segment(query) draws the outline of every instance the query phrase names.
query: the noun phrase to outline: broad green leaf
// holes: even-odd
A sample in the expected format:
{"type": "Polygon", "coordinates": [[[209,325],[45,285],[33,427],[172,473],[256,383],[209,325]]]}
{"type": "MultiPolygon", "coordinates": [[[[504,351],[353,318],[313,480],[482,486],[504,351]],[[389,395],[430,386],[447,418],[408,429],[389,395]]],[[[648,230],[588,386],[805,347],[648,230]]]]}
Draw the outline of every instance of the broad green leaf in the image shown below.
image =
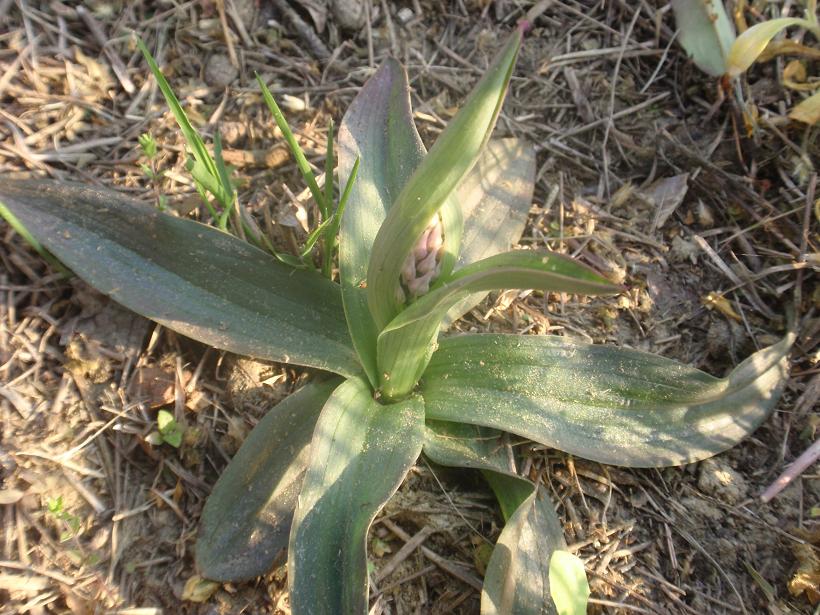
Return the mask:
{"type": "Polygon", "coordinates": [[[549,565],[552,560],[552,549],[566,549],[560,523],[546,495],[539,492],[540,502],[534,498],[535,484],[515,474],[511,470],[503,432],[485,427],[442,421],[428,420],[426,424],[424,454],[440,465],[480,469],[495,493],[508,526],[504,529],[488,565],[482,602],[482,613],[506,613],[517,615],[556,613],[552,603],[549,565]],[[518,590],[523,580],[526,590],[518,590]],[[528,537],[539,537],[535,544],[528,537]]]}
{"type": "Polygon", "coordinates": [[[341,380],[336,377],[324,381],[308,384],[271,409],[249,434],[217,482],[204,507],[196,547],[196,563],[201,574],[207,578],[222,581],[242,581],[266,574],[287,546],[291,523],[309,458],[311,438],[321,409],[341,380]]]}
{"type": "Polygon", "coordinates": [[[378,333],[367,304],[366,284],[368,260],[376,234],[394,200],[424,156],[424,147],[413,122],[406,73],[396,60],[388,58],[366,83],[348,108],[339,127],[337,150],[339,183],[344,183],[350,175],[356,160],[360,160],[356,181],[351,187],[345,214],[341,219],[339,257],[340,279],[345,312],[353,343],[372,384],[376,386],[376,340],[378,333]]]}
{"type": "Polygon", "coordinates": [[[342,316],[339,287],[315,273],[291,269],[260,250],[232,236],[196,222],[174,217],[110,190],[38,180],[18,181],[0,180],[0,199],[39,242],[84,280],[132,310],[183,334],[218,348],[263,359],[315,367],[346,375],[361,373],[342,316]]]}
{"type": "Polygon", "coordinates": [[[679,42],[687,53],[701,70],[714,77],[719,77],[727,73],[727,60],[731,46],[735,39],[734,29],[721,0],[673,0],[672,4],[679,33],[679,42]]]}
{"type": "Polygon", "coordinates": [[[792,109],[789,114],[790,119],[803,122],[811,126],[820,123],[820,90],[810,97],[803,100],[792,109]]]}
{"type": "MultiPolygon", "coordinates": [[[[473,169],[464,180],[457,190],[457,198],[464,214],[464,229],[460,254],[457,267],[461,267],[496,254],[510,250],[517,244],[525,228],[533,196],[535,169],[535,152],[533,147],[521,139],[507,138],[490,141],[473,169]]],[[[444,320],[444,326],[448,326],[480,302],[487,293],[478,293],[467,298],[450,309],[444,320]]]]}
{"type": "Polygon", "coordinates": [[[424,397],[428,419],[473,423],[505,430],[561,450],[598,462],[637,467],[654,467],[699,461],[729,448],[754,431],[775,407],[786,381],[789,351],[795,336],[790,332],[781,342],[752,354],[725,378],[715,378],[699,370],[665,358],[632,350],[578,343],[552,336],[466,335],[441,340],[421,382],[420,391],[424,397]]]}
{"type": "Polygon", "coordinates": [[[507,522],[493,551],[485,576],[481,600],[481,615],[552,615],[557,613],[550,594],[552,578],[550,574],[549,563],[554,554],[566,548],[560,523],[549,498],[542,489],[536,489],[517,509],[507,522]]]}
{"type": "Polygon", "coordinates": [[[505,451],[504,432],[494,429],[471,424],[432,420],[427,420],[425,426],[424,452],[431,460],[440,465],[481,470],[489,470],[502,473],[512,473],[510,462],[505,451]]]}
{"type": "Polygon", "coordinates": [[[771,40],[780,32],[789,26],[803,24],[805,20],[794,18],[778,18],[754,25],[738,36],[732,45],[727,60],[727,72],[730,76],[735,77],[746,71],[764,50],[771,40]]]}
{"type": "Polygon", "coordinates": [[[550,559],[549,570],[550,592],[555,605],[558,615],[586,615],[590,591],[583,562],[576,555],[563,550],[556,550],[550,559]]]}
{"type": "Polygon", "coordinates": [[[299,499],[290,538],[288,563],[291,607],[294,613],[317,615],[363,615],[367,613],[367,591],[368,585],[366,547],[367,531],[376,514],[395,491],[420,454],[424,436],[424,406],[421,397],[413,397],[396,404],[382,405],[374,400],[370,387],[361,379],[353,378],[340,385],[323,408],[311,444],[310,464],[299,499]]]}
{"type": "Polygon", "coordinates": [[[368,303],[377,327],[381,329],[395,317],[402,308],[397,295],[401,271],[407,256],[435,213],[439,211],[474,165],[490,136],[505,96],[522,38],[520,27],[510,37],[507,43],[475,88],[463,107],[438,138],[435,144],[404,187],[380,228],[374,242],[367,273],[367,287],[368,303]]]}
{"type": "Polygon", "coordinates": [[[509,519],[519,505],[533,492],[534,484],[514,473],[505,440],[505,432],[476,425],[443,421],[427,420],[425,430],[425,439],[423,453],[433,461],[440,465],[481,470],[496,495],[505,520],[509,519]]]}
{"type": "MultiPolygon", "coordinates": [[[[378,331],[367,304],[367,268],[374,240],[390,208],[427,152],[413,123],[406,72],[396,60],[388,59],[368,81],[351,104],[343,118],[338,137],[339,178],[342,183],[350,177],[357,160],[359,164],[356,180],[351,186],[346,213],[342,218],[340,233],[340,278],[346,315],[352,339],[372,386],[378,385],[376,366],[376,342],[378,331]]],[[[448,244],[442,262],[442,273],[448,273],[454,265],[460,242],[462,222],[461,210],[457,199],[449,198],[441,211],[448,244]]]]}
{"type": "Polygon", "coordinates": [[[378,362],[382,393],[388,398],[401,397],[411,390],[423,372],[433,348],[432,343],[436,336],[441,322],[449,309],[474,293],[504,288],[528,288],[551,291],[590,294],[615,293],[621,288],[612,284],[591,269],[567,257],[554,253],[519,250],[496,255],[462,268],[445,283],[419,299],[404,310],[378,335],[378,362]]]}

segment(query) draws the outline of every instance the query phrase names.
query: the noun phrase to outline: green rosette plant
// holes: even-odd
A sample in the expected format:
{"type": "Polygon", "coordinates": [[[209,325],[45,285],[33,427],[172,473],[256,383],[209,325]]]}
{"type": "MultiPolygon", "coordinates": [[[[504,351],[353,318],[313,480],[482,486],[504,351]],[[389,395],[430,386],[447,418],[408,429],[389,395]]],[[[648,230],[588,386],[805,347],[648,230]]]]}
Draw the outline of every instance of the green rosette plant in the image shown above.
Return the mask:
{"type": "MultiPolygon", "coordinates": [[[[548,495],[516,472],[503,444],[508,433],[596,461],[634,467],[657,467],[695,462],[726,450],[756,429],[773,409],[784,386],[793,334],[751,356],[723,379],[646,352],[571,342],[560,337],[489,334],[442,335],[441,328],[478,303],[490,291],[509,287],[582,294],[616,294],[621,288],[579,263],[553,252],[511,249],[523,231],[532,195],[535,163],[533,150],[518,139],[489,140],[512,74],[523,31],[514,32],[453,120],[427,153],[412,120],[406,73],[394,59],[387,60],[364,86],[344,116],[338,135],[338,181],[346,188],[344,216],[329,215],[325,228],[338,233],[338,284],[328,278],[330,260],[323,254],[320,274],[307,255],[284,259],[227,233],[235,192],[222,189],[223,212],[213,212],[218,228],[169,215],[108,190],[40,180],[0,180],[2,212],[38,246],[95,287],[131,309],[186,336],[234,353],[325,370],[263,417],[220,477],[203,511],[195,557],[202,576],[225,582],[264,575],[286,548],[292,612],[298,615],[365,614],[368,606],[366,536],[372,521],[422,453],[438,464],[481,470],[498,498],[506,523],[488,565],[481,605],[482,614],[584,613],[588,591],[581,563],[567,553],[561,526],[548,495]]],[[[196,157],[203,186],[210,181],[205,149],[196,157]]],[[[337,238],[325,236],[324,250],[332,250],[337,238]]],[[[251,229],[247,215],[233,218],[251,229]]]]}

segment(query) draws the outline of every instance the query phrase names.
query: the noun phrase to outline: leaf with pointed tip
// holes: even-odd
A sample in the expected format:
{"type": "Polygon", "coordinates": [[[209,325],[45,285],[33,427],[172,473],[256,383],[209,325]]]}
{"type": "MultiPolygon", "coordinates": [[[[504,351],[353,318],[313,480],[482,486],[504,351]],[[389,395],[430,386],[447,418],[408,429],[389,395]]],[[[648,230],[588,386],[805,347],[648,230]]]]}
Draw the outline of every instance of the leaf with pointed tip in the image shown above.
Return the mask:
{"type": "MultiPolygon", "coordinates": [[[[340,278],[345,311],[352,339],[371,383],[376,387],[376,340],[378,331],[369,310],[365,289],[368,263],[374,239],[389,209],[427,152],[413,123],[406,72],[396,60],[388,58],[366,83],[349,107],[341,123],[338,138],[338,170],[340,183],[344,184],[352,172],[356,159],[360,160],[357,176],[352,186],[340,230],[340,278]]],[[[457,204],[451,199],[443,213],[447,226],[454,229],[460,222],[460,211],[457,204]]]]}
{"type": "Polygon", "coordinates": [[[449,309],[474,293],[502,288],[528,288],[551,291],[587,294],[603,294],[617,292],[621,289],[581,263],[556,253],[519,250],[496,255],[462,268],[442,285],[423,296],[404,310],[378,335],[378,363],[381,380],[380,391],[389,399],[405,395],[413,388],[420,377],[433,350],[432,343],[436,336],[441,322],[449,309]]]}
{"type": "Polygon", "coordinates": [[[480,469],[495,493],[507,524],[503,530],[488,565],[482,597],[482,614],[537,615],[556,612],[551,596],[554,589],[551,582],[550,567],[554,554],[566,548],[560,522],[547,495],[541,491],[536,497],[534,484],[512,472],[504,433],[494,429],[473,425],[434,420],[426,420],[424,454],[440,465],[480,469]]]}
{"type": "MultiPolygon", "coordinates": [[[[193,156],[189,169],[194,179],[213,195],[223,207],[230,207],[234,200],[235,192],[229,178],[220,172],[214,159],[207,150],[200,134],[194,129],[173,90],[142,39],[137,37],[137,45],[149,66],[165,99],[167,104],[173,115],[193,156]]],[[[206,199],[206,204],[211,208],[206,199]]]]}
{"type": "Polygon", "coordinates": [[[341,380],[335,377],[321,382],[308,384],[271,409],[249,434],[215,485],[203,510],[196,547],[196,564],[203,577],[220,581],[242,581],[262,575],[270,570],[275,560],[287,547],[292,518],[309,460],[311,438],[321,409],[341,380]]]}
{"type": "Polygon", "coordinates": [[[746,71],[760,55],[775,36],[789,26],[805,24],[805,20],[797,18],[778,18],[759,23],[744,31],[732,44],[727,61],[727,72],[730,76],[735,77],[746,71]]]}
{"type": "Polygon", "coordinates": [[[679,33],[679,41],[681,45],[697,66],[706,73],[714,77],[720,77],[727,72],[727,60],[730,49],[735,39],[734,29],[726,13],[722,0],[673,0],[672,4],[679,33]]]}
{"type": "Polygon", "coordinates": [[[561,526],[549,497],[540,487],[534,491],[516,510],[504,527],[491,556],[485,576],[481,600],[481,615],[551,615],[557,613],[550,592],[549,562],[556,551],[566,549],[561,526]]]}
{"type": "MultiPolygon", "coordinates": [[[[457,197],[464,215],[464,230],[457,268],[512,249],[518,242],[526,226],[534,189],[535,163],[535,152],[533,147],[521,139],[507,138],[490,141],[473,169],[458,188],[457,197]]],[[[448,326],[479,303],[487,293],[483,292],[468,297],[451,308],[444,319],[444,327],[448,326]]]]}
{"type": "Polygon", "coordinates": [[[174,217],[110,190],[39,180],[14,181],[5,179],[0,180],[0,200],[42,245],[88,283],[130,309],[180,333],[221,349],[262,359],[315,367],[345,375],[361,373],[342,315],[339,287],[313,272],[293,270],[262,251],[234,237],[193,221],[174,217]]]}
{"type": "Polygon", "coordinates": [[[367,271],[367,286],[368,304],[378,329],[384,328],[402,309],[397,293],[401,272],[407,256],[435,213],[439,211],[477,161],[490,136],[501,108],[522,39],[522,32],[519,27],[513,34],[473,91],[463,107],[440,135],[435,144],[403,188],[376,235],[367,271]]]}
{"type": "Polygon", "coordinates": [[[340,385],[323,408],[312,439],[310,465],[302,488],[290,538],[288,563],[291,607],[294,613],[310,613],[314,615],[365,615],[367,611],[367,575],[366,538],[368,529],[376,514],[395,491],[420,454],[424,436],[424,406],[421,397],[412,397],[396,404],[382,405],[375,401],[367,384],[359,378],[353,378],[340,385]]]}
{"type": "Polygon", "coordinates": [[[637,467],[654,467],[687,463],[707,458],[729,448],[754,431],[775,407],[786,381],[789,351],[795,336],[790,332],[781,342],[752,354],[725,378],[716,378],[699,370],[665,358],[632,350],[578,343],[554,336],[466,335],[441,340],[420,384],[428,419],[471,423],[505,430],[561,450],[598,462],[637,467]]]}
{"type": "Polygon", "coordinates": [[[535,485],[530,481],[517,475],[511,474],[508,470],[504,472],[499,472],[491,470],[483,470],[482,474],[489,484],[499,504],[505,522],[510,520],[517,510],[534,491],[535,485]]]}

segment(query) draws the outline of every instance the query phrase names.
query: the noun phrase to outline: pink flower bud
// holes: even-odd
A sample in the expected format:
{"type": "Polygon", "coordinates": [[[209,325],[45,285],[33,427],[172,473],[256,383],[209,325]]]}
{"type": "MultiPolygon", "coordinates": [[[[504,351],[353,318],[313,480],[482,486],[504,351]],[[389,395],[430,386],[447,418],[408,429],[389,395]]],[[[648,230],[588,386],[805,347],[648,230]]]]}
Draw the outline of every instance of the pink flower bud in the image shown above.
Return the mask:
{"type": "Polygon", "coordinates": [[[412,300],[428,292],[431,284],[441,273],[441,260],[444,253],[443,244],[444,244],[443,225],[440,215],[436,213],[419,238],[405,262],[401,272],[396,297],[399,303],[404,303],[408,300],[412,300]]]}
{"type": "Polygon", "coordinates": [[[416,264],[416,269],[419,274],[426,274],[429,272],[434,270],[437,262],[437,258],[438,254],[436,249],[428,253],[425,258],[416,264]]]}

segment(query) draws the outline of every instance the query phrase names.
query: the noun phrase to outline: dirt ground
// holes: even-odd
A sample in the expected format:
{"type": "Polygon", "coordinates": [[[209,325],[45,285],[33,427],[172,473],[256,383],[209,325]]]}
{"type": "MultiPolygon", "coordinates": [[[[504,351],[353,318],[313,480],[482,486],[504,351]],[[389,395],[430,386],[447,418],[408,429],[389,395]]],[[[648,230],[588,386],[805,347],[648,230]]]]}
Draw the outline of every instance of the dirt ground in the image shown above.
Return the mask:
{"type": "MultiPolygon", "coordinates": [[[[784,332],[787,306],[797,307],[799,331],[786,392],[774,414],[743,444],[707,462],[655,471],[608,467],[520,441],[533,476],[542,470],[572,548],[588,567],[594,613],[818,613],[820,562],[820,476],[816,465],[767,505],[758,496],[816,437],[820,388],[817,264],[817,128],[789,122],[785,115],[800,95],[781,86],[782,58],[754,67],[735,92],[721,96],[718,82],[697,71],[676,43],[671,6],[660,2],[551,2],[524,45],[496,134],[526,136],[538,149],[536,190],[523,243],[570,253],[629,287],[618,299],[568,300],[524,291],[495,294],[455,326],[461,330],[554,334],[657,352],[719,375],[784,332]],[[757,128],[747,133],[741,100],[757,106],[757,128]]],[[[5,223],[0,226],[0,613],[199,613],[289,613],[284,567],[251,583],[211,585],[196,582],[193,553],[199,515],[214,481],[253,425],[305,377],[300,370],[255,362],[207,349],[124,310],[81,282],[48,267],[5,223]],[[185,422],[182,446],[149,445],[159,408],[169,409],[185,422]]],[[[184,168],[184,143],[134,43],[134,31],[147,41],[195,124],[209,134],[221,130],[227,158],[241,176],[240,197],[285,243],[300,236],[293,224],[303,186],[254,83],[254,70],[271,86],[311,159],[321,167],[329,118],[336,120],[383,57],[395,54],[408,69],[417,124],[431,144],[509,31],[533,3],[517,1],[245,0],[39,2],[0,0],[0,174],[23,172],[108,186],[195,217],[199,198],[184,168]],[[145,131],[154,135],[160,154],[149,163],[136,142],[145,131]]],[[[372,613],[478,613],[480,579],[501,520],[489,491],[477,476],[431,466],[422,459],[371,530],[372,613]],[[421,531],[430,535],[387,576],[379,573],[407,539],[421,531]]]]}

